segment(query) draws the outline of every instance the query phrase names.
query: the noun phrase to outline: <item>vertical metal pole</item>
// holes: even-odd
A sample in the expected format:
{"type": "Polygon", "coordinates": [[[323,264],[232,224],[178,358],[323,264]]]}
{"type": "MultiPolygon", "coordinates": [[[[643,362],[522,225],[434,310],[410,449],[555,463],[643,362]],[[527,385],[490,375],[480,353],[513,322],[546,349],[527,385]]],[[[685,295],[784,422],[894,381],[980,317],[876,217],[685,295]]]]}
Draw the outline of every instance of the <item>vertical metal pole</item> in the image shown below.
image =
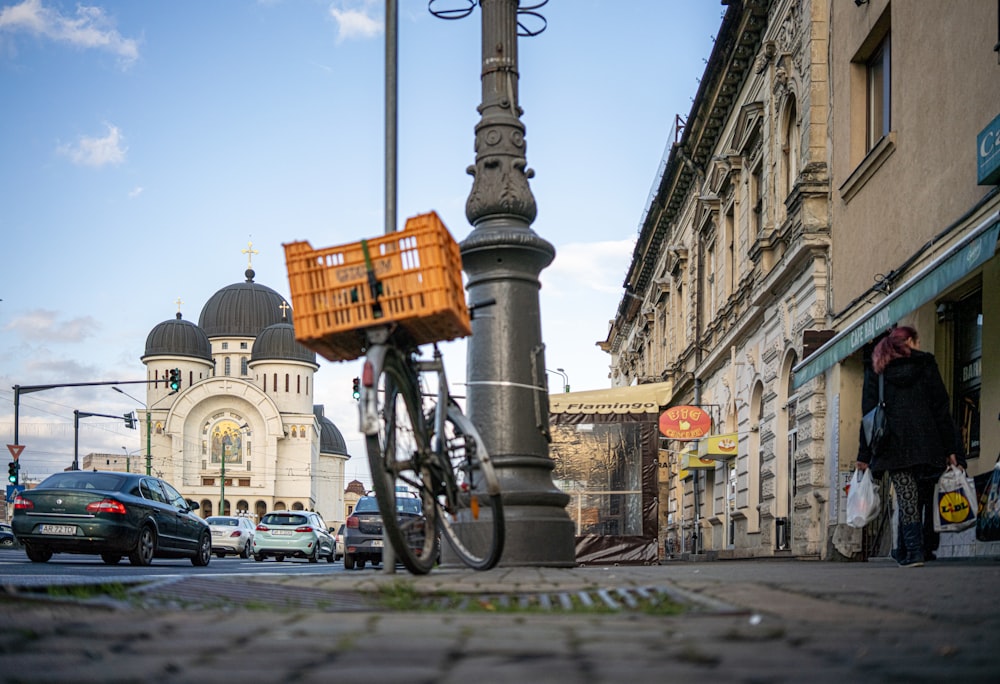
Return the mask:
{"type": "MultiPolygon", "coordinates": [[[[506,541],[501,566],[521,565],[563,567],[575,565],[574,524],[566,510],[570,497],[554,486],[551,474],[554,466],[547,450],[550,439],[548,393],[539,306],[539,273],[552,262],[556,250],[529,227],[538,211],[528,183],[534,172],[527,168],[525,134],[518,98],[517,21],[518,0],[479,0],[482,15],[480,120],[475,129],[476,164],[468,170],[474,178],[465,213],[474,230],[460,245],[471,303],[493,299],[496,303],[474,316],[467,354],[467,413],[479,430],[500,474],[506,523],[506,541]]],[[[452,562],[444,549],[443,560],[452,562]]]]}
{"type": "Polygon", "coordinates": [[[148,406],[146,408],[146,441],[147,445],[146,460],[146,470],[145,474],[148,476],[151,475],[151,413],[148,406]]]}
{"type": "Polygon", "coordinates": [[[224,503],[225,491],[225,468],[226,446],[223,440],[221,447],[221,476],[220,499],[219,509],[216,515],[222,516],[225,515],[224,503]]]}
{"type": "Polygon", "coordinates": [[[397,169],[398,75],[398,0],[386,0],[385,75],[385,234],[391,234],[397,230],[397,169]]]}
{"type": "MultiPolygon", "coordinates": [[[[398,85],[398,0],[386,0],[385,37],[385,234],[390,234],[396,231],[397,221],[397,133],[398,103],[397,99],[398,85]]],[[[386,535],[383,531],[383,573],[394,574],[396,562],[394,548],[386,535]]],[[[374,478],[380,475],[372,474],[374,478]]]]}
{"type": "Polygon", "coordinates": [[[79,432],[79,411],[74,409],[74,457],[72,470],[79,470],[78,450],[79,432]]]}

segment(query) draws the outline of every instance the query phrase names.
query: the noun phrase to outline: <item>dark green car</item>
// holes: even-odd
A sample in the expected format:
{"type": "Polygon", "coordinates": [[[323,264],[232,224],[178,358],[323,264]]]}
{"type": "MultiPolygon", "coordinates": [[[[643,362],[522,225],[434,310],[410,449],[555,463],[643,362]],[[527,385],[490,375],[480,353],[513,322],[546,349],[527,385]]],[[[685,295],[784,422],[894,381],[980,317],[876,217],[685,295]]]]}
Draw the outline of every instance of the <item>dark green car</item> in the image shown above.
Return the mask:
{"type": "Polygon", "coordinates": [[[99,555],[106,564],[117,564],[124,555],[135,566],[149,566],[154,558],[189,558],[194,566],[207,566],[211,557],[211,533],[208,524],[194,513],[199,504],[184,498],[172,485],[159,478],[133,473],[76,470],[53,474],[33,489],[24,491],[14,498],[13,533],[24,546],[29,559],[34,562],[47,562],[56,553],[99,555]]]}

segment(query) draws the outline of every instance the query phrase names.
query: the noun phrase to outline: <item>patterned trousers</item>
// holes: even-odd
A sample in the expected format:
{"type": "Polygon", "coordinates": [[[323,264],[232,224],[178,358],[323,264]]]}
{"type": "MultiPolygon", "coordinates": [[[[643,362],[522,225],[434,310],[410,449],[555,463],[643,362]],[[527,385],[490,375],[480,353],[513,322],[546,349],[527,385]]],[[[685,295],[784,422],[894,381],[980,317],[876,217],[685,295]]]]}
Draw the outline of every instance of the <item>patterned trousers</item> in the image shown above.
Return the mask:
{"type": "Polygon", "coordinates": [[[918,503],[919,496],[917,480],[912,470],[901,470],[889,471],[889,476],[895,491],[900,524],[905,525],[911,523],[922,523],[921,514],[918,503]]]}

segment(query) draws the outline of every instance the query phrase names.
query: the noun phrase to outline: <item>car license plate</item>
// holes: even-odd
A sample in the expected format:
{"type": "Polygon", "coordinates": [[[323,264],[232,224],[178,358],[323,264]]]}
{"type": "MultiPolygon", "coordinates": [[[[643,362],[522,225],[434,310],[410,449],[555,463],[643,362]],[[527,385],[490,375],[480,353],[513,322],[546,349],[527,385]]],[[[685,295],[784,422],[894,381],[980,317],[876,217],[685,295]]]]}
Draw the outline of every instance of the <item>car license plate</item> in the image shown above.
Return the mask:
{"type": "Polygon", "coordinates": [[[212,531],[212,536],[215,537],[219,537],[223,536],[224,533],[221,531],[215,530],[217,531],[212,531]]]}
{"type": "Polygon", "coordinates": [[[383,547],[383,541],[381,540],[372,540],[371,545],[372,547],[381,548],[383,547]]]}
{"type": "Polygon", "coordinates": [[[272,530],[270,534],[277,536],[291,536],[294,532],[290,530],[272,530]]]}
{"type": "Polygon", "coordinates": [[[58,535],[75,535],[77,530],[76,526],[68,525],[54,525],[42,524],[39,530],[41,534],[58,535]]]}

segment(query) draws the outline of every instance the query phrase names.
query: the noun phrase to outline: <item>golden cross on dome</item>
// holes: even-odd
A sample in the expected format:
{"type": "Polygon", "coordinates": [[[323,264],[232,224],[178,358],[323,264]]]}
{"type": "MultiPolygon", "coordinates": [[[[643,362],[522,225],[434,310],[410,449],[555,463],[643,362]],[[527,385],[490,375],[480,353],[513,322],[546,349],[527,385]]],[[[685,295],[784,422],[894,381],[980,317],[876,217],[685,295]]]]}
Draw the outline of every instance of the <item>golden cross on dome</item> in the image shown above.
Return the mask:
{"type": "Polygon", "coordinates": [[[178,298],[175,302],[178,308],[178,313],[181,313],[181,306],[184,302],[178,297],[178,298]]]}
{"type": "Polygon", "coordinates": [[[279,307],[282,311],[283,320],[287,320],[287,312],[291,307],[284,300],[279,307]]]}
{"type": "Polygon", "coordinates": [[[251,239],[248,243],[248,248],[241,250],[241,253],[248,255],[248,269],[252,269],[252,256],[259,253],[259,251],[253,249],[253,244],[251,239]]]}

